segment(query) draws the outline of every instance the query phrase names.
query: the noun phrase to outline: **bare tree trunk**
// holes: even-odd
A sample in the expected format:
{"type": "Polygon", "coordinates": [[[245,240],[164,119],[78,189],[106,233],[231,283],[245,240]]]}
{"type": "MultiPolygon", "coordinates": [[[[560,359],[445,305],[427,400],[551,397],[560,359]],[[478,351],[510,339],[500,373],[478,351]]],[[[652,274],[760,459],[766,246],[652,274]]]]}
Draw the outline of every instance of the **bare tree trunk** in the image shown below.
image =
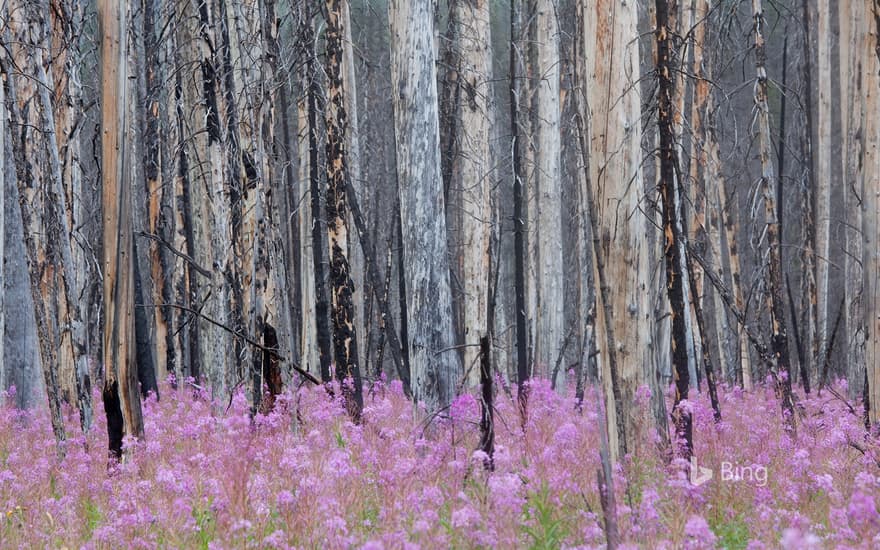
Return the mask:
{"type": "Polygon", "coordinates": [[[841,155],[841,167],[844,185],[845,233],[844,273],[846,340],[845,346],[846,378],[849,383],[849,397],[856,398],[861,390],[859,381],[864,379],[865,359],[865,319],[862,304],[862,261],[863,253],[861,228],[862,220],[861,200],[863,195],[862,158],[864,152],[863,111],[865,107],[863,100],[864,81],[856,76],[866,74],[864,63],[870,59],[862,56],[866,31],[864,7],[863,2],[841,2],[839,6],[840,46],[840,69],[839,76],[842,149],[846,154],[841,155]]]}
{"type": "Polygon", "coordinates": [[[487,332],[487,301],[489,294],[489,251],[491,211],[489,198],[491,167],[490,134],[492,99],[492,59],[489,2],[485,0],[455,0],[452,4],[452,17],[458,27],[453,37],[456,42],[450,46],[456,58],[457,76],[453,84],[459,88],[452,96],[456,98],[454,107],[456,120],[453,124],[456,157],[452,165],[450,194],[454,194],[460,209],[460,253],[462,297],[462,328],[464,352],[463,356],[468,385],[475,386],[480,383],[480,341],[487,332]]]}
{"type": "MultiPolygon", "coordinates": [[[[294,208],[299,229],[300,270],[299,275],[301,292],[300,323],[300,354],[303,368],[313,375],[320,377],[321,371],[317,338],[317,325],[315,289],[316,284],[312,238],[313,221],[311,203],[311,165],[310,145],[311,141],[310,110],[311,63],[305,63],[299,68],[298,77],[300,88],[297,100],[297,157],[298,161],[296,170],[298,183],[296,191],[294,208]]],[[[312,44],[308,43],[307,55],[312,56],[312,44]]],[[[305,24],[311,25],[310,21],[305,24]]]]}
{"type": "Polygon", "coordinates": [[[816,175],[812,160],[815,148],[814,137],[813,97],[812,90],[813,85],[812,38],[813,26],[809,0],[802,0],[801,14],[804,27],[804,46],[802,64],[802,77],[804,93],[804,126],[802,130],[802,155],[808,160],[803,169],[804,186],[805,192],[803,198],[803,246],[802,257],[803,267],[802,290],[802,319],[801,324],[804,346],[810,345],[805,355],[809,362],[807,370],[815,379],[818,369],[819,356],[818,305],[818,291],[816,282],[817,262],[815,247],[816,239],[816,205],[815,201],[816,175]]]}
{"type": "Polygon", "coordinates": [[[394,113],[397,148],[397,166],[401,213],[408,306],[407,310],[410,363],[414,399],[425,402],[428,411],[433,412],[451,402],[462,374],[460,357],[453,348],[454,341],[440,157],[436,83],[432,4],[429,0],[392,0],[389,4],[389,18],[391,30],[391,60],[394,113]]]}
{"type": "Polygon", "coordinates": [[[354,314],[354,291],[348,256],[348,236],[346,196],[346,184],[349,178],[347,141],[348,123],[346,105],[346,90],[343,78],[344,48],[344,12],[348,11],[347,0],[327,0],[327,58],[325,66],[328,77],[328,102],[325,110],[327,134],[326,144],[328,189],[327,194],[327,214],[330,261],[334,355],[336,367],[336,377],[342,385],[348,411],[355,420],[359,420],[363,405],[362,389],[354,314]]]}
{"type": "Polygon", "coordinates": [[[526,253],[524,178],[522,162],[523,130],[521,124],[520,110],[522,90],[521,80],[523,75],[522,50],[522,7],[521,0],[511,0],[511,18],[510,77],[510,94],[511,126],[513,135],[512,152],[513,176],[514,228],[514,274],[516,322],[516,352],[518,399],[522,421],[524,426],[527,411],[528,389],[527,382],[530,377],[527,346],[527,332],[526,291],[525,287],[526,253]]]}
{"type": "Polygon", "coordinates": [[[818,381],[818,370],[824,361],[829,339],[829,286],[831,242],[831,192],[832,186],[831,153],[833,145],[832,138],[832,114],[831,105],[832,95],[831,54],[831,16],[829,0],[817,0],[817,70],[816,81],[818,85],[816,142],[813,151],[815,167],[815,240],[814,250],[815,256],[817,311],[817,340],[819,353],[814,362],[813,378],[818,381]]]}
{"type": "Polygon", "coordinates": [[[785,319],[784,299],[782,292],[782,269],[780,251],[780,230],[776,200],[776,175],[773,168],[771,157],[770,115],[767,97],[766,53],[763,34],[764,20],[762,0],[752,0],[752,9],[754,18],[756,79],[755,90],[756,118],[759,146],[759,153],[762,169],[761,182],[764,198],[766,222],[766,237],[768,245],[768,305],[770,310],[772,339],[772,349],[776,362],[773,373],[776,380],[777,394],[781,402],[784,420],[787,429],[793,432],[795,427],[794,408],[789,367],[788,342],[785,319]]]}
{"type": "MultiPolygon", "coordinates": [[[[6,162],[7,140],[7,115],[5,91],[5,85],[0,81],[0,258],[5,259],[6,249],[5,245],[6,233],[5,201],[6,197],[6,162]]],[[[0,393],[7,389],[7,367],[5,351],[6,317],[6,285],[7,277],[5,260],[0,260],[0,393]]],[[[6,20],[6,9],[1,9],[0,18],[6,20]]],[[[1,405],[7,405],[4,401],[1,405]]]]}
{"type": "Polygon", "coordinates": [[[105,365],[104,398],[111,452],[119,459],[122,455],[122,440],[125,435],[143,438],[143,423],[136,367],[135,349],[132,208],[130,192],[132,188],[132,152],[127,145],[135,123],[132,111],[133,96],[129,76],[129,41],[127,3],[115,0],[100,0],[99,17],[103,32],[101,44],[102,60],[102,154],[101,161],[104,232],[104,361],[105,365]]]}
{"type": "Polygon", "coordinates": [[[866,334],[865,361],[867,369],[866,402],[868,410],[868,424],[876,431],[880,421],[880,241],[876,232],[880,222],[880,148],[880,117],[876,116],[880,108],[880,0],[866,0],[865,9],[867,15],[868,31],[861,57],[864,64],[862,74],[867,76],[863,90],[864,112],[863,116],[864,144],[864,179],[862,231],[863,235],[863,277],[864,285],[862,298],[865,312],[866,334]]]}
{"type": "MultiPolygon", "coordinates": [[[[355,66],[355,47],[350,11],[350,2],[345,1],[342,10],[342,24],[344,45],[342,78],[345,84],[345,109],[348,120],[348,130],[346,134],[346,144],[348,155],[347,163],[350,181],[361,203],[369,187],[362,179],[361,156],[358,105],[358,90],[355,66]]],[[[367,312],[372,297],[368,294],[369,278],[364,251],[353,239],[349,239],[349,260],[355,291],[362,289],[358,299],[354,301],[354,315],[356,331],[363,336],[369,333],[371,322],[367,312]]],[[[369,346],[360,346],[359,364],[364,372],[367,368],[368,362],[369,346]]],[[[353,223],[353,219],[348,221],[350,227],[353,223]]]]}
{"type": "Polygon", "coordinates": [[[530,79],[531,109],[531,122],[530,127],[534,161],[527,187],[529,202],[529,245],[532,261],[529,270],[534,288],[528,291],[534,294],[534,308],[529,312],[532,327],[533,355],[535,365],[548,375],[558,390],[563,390],[565,382],[565,367],[554,373],[565,340],[563,281],[562,204],[560,105],[560,80],[559,31],[557,23],[557,2],[553,0],[532,0],[531,9],[534,41],[529,44],[533,51],[530,79]]]}
{"type": "Polygon", "coordinates": [[[622,455],[631,449],[636,428],[634,412],[629,404],[633,402],[636,389],[645,380],[644,371],[650,363],[650,342],[653,325],[650,293],[646,291],[650,283],[646,221],[639,209],[643,187],[641,179],[640,120],[641,99],[638,85],[637,4],[597,0],[583,5],[585,66],[590,114],[590,187],[595,190],[595,240],[600,248],[594,251],[596,280],[600,287],[597,326],[597,340],[606,398],[611,453],[622,455]],[[603,258],[605,274],[599,272],[602,268],[596,258],[603,258]]]}
{"type": "Polygon", "coordinates": [[[318,114],[323,109],[322,94],[314,67],[310,71],[309,96],[309,157],[311,214],[312,258],[314,273],[316,332],[316,340],[318,347],[321,378],[323,382],[330,382],[332,378],[330,367],[332,357],[331,338],[331,329],[329,319],[330,300],[327,287],[327,263],[328,254],[325,229],[326,225],[324,204],[326,199],[321,190],[321,168],[319,164],[319,137],[318,114]]]}
{"type": "Polygon", "coordinates": [[[91,400],[87,389],[88,373],[77,378],[78,361],[82,352],[82,326],[76,302],[71,299],[71,279],[75,270],[71,250],[70,225],[60,157],[56,121],[50,94],[55,88],[51,67],[50,46],[51,32],[45,6],[35,4],[11,5],[9,27],[16,37],[12,43],[10,64],[24,73],[8,73],[7,82],[12,109],[10,127],[20,126],[24,130],[9,135],[19,135],[22,140],[13,143],[18,184],[18,195],[28,259],[32,298],[39,342],[40,356],[55,435],[59,442],[65,437],[60,407],[61,400],[78,401],[83,430],[88,430],[91,419],[91,400]]]}
{"type": "Polygon", "coordinates": [[[688,272],[681,267],[687,259],[681,256],[686,245],[682,201],[682,190],[676,174],[678,160],[674,121],[675,98],[674,77],[676,70],[670,25],[670,13],[675,7],[674,0],[656,0],[656,34],[657,48],[656,71],[659,81],[658,110],[660,170],[659,188],[663,204],[663,225],[667,291],[672,311],[672,335],[671,348],[675,393],[672,415],[681,454],[686,461],[690,458],[693,446],[692,435],[693,420],[689,409],[680,405],[682,401],[687,400],[691,374],[689,367],[688,349],[689,345],[685,321],[690,314],[684,290],[688,285],[688,272]]]}

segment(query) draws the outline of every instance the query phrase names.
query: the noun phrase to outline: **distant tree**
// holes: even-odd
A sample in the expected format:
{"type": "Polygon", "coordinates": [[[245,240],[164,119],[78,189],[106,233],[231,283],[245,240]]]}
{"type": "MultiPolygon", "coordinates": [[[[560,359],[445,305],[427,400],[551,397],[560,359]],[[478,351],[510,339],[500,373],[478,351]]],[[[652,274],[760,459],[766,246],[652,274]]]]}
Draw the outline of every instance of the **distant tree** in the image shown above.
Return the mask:
{"type": "Polygon", "coordinates": [[[767,96],[768,90],[768,79],[766,69],[766,54],[764,38],[764,18],[762,0],[752,0],[752,9],[755,22],[754,31],[756,78],[754,97],[756,109],[756,129],[758,136],[758,152],[761,164],[761,185],[765,208],[766,237],[769,257],[767,265],[768,303],[770,312],[772,341],[771,346],[775,364],[772,371],[776,382],[776,389],[781,405],[786,426],[793,431],[795,426],[795,414],[790,373],[788,338],[786,327],[785,308],[780,247],[780,228],[777,205],[777,178],[772,162],[772,149],[770,129],[770,114],[767,96]]]}

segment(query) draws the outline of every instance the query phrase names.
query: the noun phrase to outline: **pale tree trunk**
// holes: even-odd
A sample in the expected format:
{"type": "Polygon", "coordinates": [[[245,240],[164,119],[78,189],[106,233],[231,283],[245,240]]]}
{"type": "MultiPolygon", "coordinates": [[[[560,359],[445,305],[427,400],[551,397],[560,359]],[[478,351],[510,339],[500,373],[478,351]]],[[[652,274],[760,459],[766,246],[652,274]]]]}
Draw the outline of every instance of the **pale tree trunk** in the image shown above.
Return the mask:
{"type": "MultiPolygon", "coordinates": [[[[723,246],[727,253],[728,262],[727,271],[729,284],[733,291],[735,304],[738,310],[746,314],[739,254],[737,230],[738,225],[735,204],[728,206],[726,193],[723,186],[719,187],[718,208],[721,214],[724,227],[723,246]]],[[[752,386],[751,361],[748,338],[746,334],[747,326],[738,326],[736,337],[739,363],[736,375],[737,382],[746,390],[751,390],[752,386]]],[[[719,185],[722,180],[721,175],[722,162],[721,162],[720,147],[716,147],[710,154],[710,165],[717,169],[719,185]]]]}
{"type": "Polygon", "coordinates": [[[788,340],[784,310],[780,236],[780,227],[777,214],[777,181],[771,158],[770,114],[767,96],[768,80],[766,69],[766,53],[763,33],[764,21],[762,0],[752,0],[752,10],[754,19],[756,80],[755,86],[756,126],[761,166],[761,184],[765,208],[766,237],[769,255],[767,268],[768,288],[768,308],[770,312],[772,343],[771,349],[776,361],[775,368],[771,371],[775,377],[777,395],[780,400],[785,424],[787,429],[793,432],[795,423],[788,353],[788,340]]]}
{"type": "Polygon", "coordinates": [[[532,107],[530,128],[534,162],[528,182],[529,210],[529,247],[532,253],[530,271],[534,288],[529,290],[534,294],[534,309],[529,312],[532,322],[533,359],[536,366],[549,376],[558,390],[563,391],[566,373],[564,364],[555,372],[565,336],[564,320],[562,223],[561,133],[560,126],[560,79],[559,34],[556,9],[558,3],[553,0],[534,0],[534,41],[531,45],[534,50],[531,78],[532,107]]]}
{"type": "MultiPolygon", "coordinates": [[[[172,213],[169,222],[171,227],[166,235],[173,248],[190,258],[195,258],[195,234],[192,221],[191,196],[189,137],[186,113],[188,112],[182,71],[175,71],[174,81],[173,102],[176,108],[168,110],[166,126],[175,138],[172,143],[163,143],[163,154],[168,160],[168,167],[165,173],[173,183],[172,191],[162,207],[172,213]]],[[[177,383],[182,383],[187,376],[198,378],[200,369],[199,342],[199,322],[191,318],[186,311],[168,307],[165,314],[172,319],[173,328],[169,342],[169,353],[177,383]]],[[[180,256],[169,251],[165,256],[167,272],[175,275],[169,279],[170,288],[163,295],[163,303],[180,304],[189,308],[197,308],[196,300],[199,286],[203,280],[195,260],[191,262],[180,256]]],[[[178,33],[172,33],[163,49],[164,59],[177,65],[181,59],[181,48],[175,47],[180,43],[178,33]]],[[[205,278],[210,279],[210,271],[205,278]]]]}
{"type": "Polygon", "coordinates": [[[317,336],[314,258],[312,248],[312,231],[313,221],[311,204],[310,147],[310,135],[308,90],[311,82],[310,65],[306,64],[300,71],[300,94],[297,101],[297,141],[298,153],[297,176],[298,183],[296,196],[297,200],[295,207],[297,222],[299,226],[299,243],[301,258],[299,275],[301,291],[301,328],[300,339],[302,367],[317,378],[321,376],[317,336]]]}
{"type": "MultiPolygon", "coordinates": [[[[724,280],[724,245],[722,233],[726,199],[725,181],[720,160],[720,147],[715,135],[711,114],[714,110],[710,86],[712,72],[704,59],[704,49],[710,5],[708,0],[695,0],[694,18],[698,23],[694,30],[694,102],[691,117],[691,127],[693,131],[693,143],[690,168],[691,180],[703,198],[701,202],[708,214],[708,220],[705,216],[694,216],[706,228],[698,238],[704,238],[703,255],[715,269],[715,273],[719,280],[724,280]]],[[[738,344],[736,337],[732,338],[725,305],[719,293],[710,285],[703,285],[701,296],[709,295],[709,300],[704,299],[703,304],[711,309],[712,315],[710,322],[713,333],[707,338],[713,346],[713,353],[721,367],[723,374],[728,374],[734,362],[728,343],[732,340],[738,344]]]]}
{"type": "Polygon", "coordinates": [[[288,221],[283,216],[283,196],[280,172],[276,172],[278,167],[276,148],[279,106],[283,106],[279,96],[284,93],[280,81],[283,76],[280,64],[279,21],[274,0],[265,0],[259,3],[259,25],[261,70],[257,84],[260,94],[257,98],[259,141],[258,156],[261,168],[260,197],[264,206],[264,218],[258,225],[262,247],[260,260],[265,271],[264,285],[256,290],[262,293],[263,306],[261,330],[255,335],[267,350],[253,350],[260,361],[255,363],[255,368],[261,372],[262,384],[268,391],[268,398],[262,405],[262,411],[269,411],[274,405],[276,396],[284,390],[280,356],[291,357],[291,351],[288,346],[292,325],[289,310],[288,273],[289,265],[284,250],[284,232],[281,226],[288,221]]]}
{"type": "Polygon", "coordinates": [[[861,53],[865,78],[863,93],[864,109],[863,115],[864,145],[864,179],[862,231],[863,235],[863,278],[864,284],[862,300],[865,314],[866,332],[865,363],[867,368],[866,404],[868,408],[868,422],[875,431],[880,423],[880,240],[877,235],[880,222],[880,119],[877,115],[880,110],[880,0],[866,0],[865,7],[868,31],[861,53]]]}
{"type": "Polygon", "coordinates": [[[863,195],[862,160],[864,138],[862,117],[865,104],[862,97],[864,84],[863,79],[856,76],[866,74],[863,69],[866,58],[861,55],[866,30],[864,4],[858,1],[839,3],[840,49],[840,71],[839,76],[842,147],[841,164],[844,186],[845,229],[844,280],[845,299],[844,310],[847,337],[845,347],[846,378],[849,383],[849,396],[854,399],[863,389],[865,363],[864,348],[865,333],[864,314],[862,307],[862,241],[861,226],[862,220],[861,199],[863,195]]]}
{"type": "Polygon", "coordinates": [[[432,4],[429,0],[392,0],[389,4],[389,17],[391,32],[391,64],[395,127],[397,147],[397,168],[401,213],[404,271],[406,281],[408,342],[414,400],[424,402],[428,411],[432,412],[450,403],[454,396],[462,374],[460,357],[454,348],[452,312],[440,154],[439,123],[438,118],[432,4]]]}
{"type": "MultiPolygon", "coordinates": [[[[266,40],[271,41],[274,31],[274,7],[272,3],[253,0],[226,3],[220,0],[221,31],[224,44],[223,60],[224,70],[228,71],[225,87],[229,129],[228,146],[233,183],[232,188],[240,191],[240,211],[233,204],[232,236],[236,252],[236,270],[241,282],[241,300],[244,323],[251,338],[265,345],[269,336],[269,348],[277,348],[277,333],[275,329],[278,317],[274,304],[276,281],[273,270],[270,274],[269,255],[272,245],[270,191],[270,148],[273,142],[274,114],[269,88],[274,88],[273,69],[266,56],[266,40]]],[[[260,405],[264,383],[270,382],[263,371],[272,371],[272,357],[265,357],[262,350],[254,347],[249,350],[242,349],[239,371],[250,384],[254,409],[260,405]]]]}
{"type": "Polygon", "coordinates": [[[491,83],[492,73],[490,15],[488,0],[455,0],[452,7],[454,20],[459,24],[452,47],[455,53],[458,72],[454,85],[458,87],[455,93],[455,117],[453,142],[456,148],[456,159],[452,166],[450,194],[456,195],[455,202],[461,210],[457,214],[460,221],[460,276],[463,289],[462,310],[463,356],[468,385],[477,386],[480,380],[480,340],[486,335],[489,292],[489,253],[491,210],[489,199],[491,162],[490,140],[492,97],[491,83]]]}
{"type": "Polygon", "coordinates": [[[590,183],[595,203],[594,241],[599,244],[594,253],[594,264],[600,289],[597,311],[597,342],[607,409],[609,441],[612,452],[622,454],[633,448],[636,429],[633,402],[636,389],[645,380],[644,371],[650,363],[650,343],[653,326],[650,292],[646,292],[650,283],[646,221],[639,208],[643,187],[641,179],[640,119],[639,60],[637,45],[637,4],[605,0],[583,3],[585,70],[584,86],[587,90],[590,113],[590,183]],[[601,268],[598,256],[604,261],[604,273],[597,272],[601,268]]]}
{"type": "Polygon", "coordinates": [[[814,249],[815,257],[817,309],[817,346],[819,354],[814,361],[813,379],[819,381],[819,370],[824,362],[829,336],[829,287],[831,224],[831,191],[832,187],[831,154],[833,145],[832,138],[832,113],[831,102],[832,98],[831,47],[831,16],[829,0],[817,0],[817,63],[815,79],[818,85],[818,95],[816,107],[816,141],[813,150],[813,160],[815,167],[815,242],[814,249]]]}
{"type": "Polygon", "coordinates": [[[135,125],[132,108],[134,97],[130,79],[130,52],[127,3],[114,0],[102,0],[99,4],[99,19],[102,30],[101,50],[102,58],[101,121],[102,143],[101,163],[103,219],[104,333],[104,404],[107,414],[110,451],[118,457],[122,456],[123,436],[143,437],[143,425],[135,355],[133,241],[131,191],[133,184],[133,154],[129,141],[135,125]]]}
{"type": "MultiPolygon", "coordinates": [[[[207,271],[208,277],[191,275],[193,308],[226,326],[238,325],[242,304],[228,282],[238,273],[234,260],[232,232],[232,212],[241,207],[236,198],[237,184],[228,182],[238,174],[224,154],[221,119],[229,125],[227,113],[222,104],[224,97],[218,74],[222,65],[221,53],[227,49],[227,39],[221,33],[223,16],[211,1],[196,5],[187,4],[180,28],[180,42],[191,46],[182,48],[183,63],[190,68],[182,77],[184,143],[186,148],[186,212],[190,234],[186,236],[196,264],[207,271]]],[[[193,369],[193,375],[204,378],[216,396],[225,396],[229,380],[241,362],[240,351],[229,332],[202,319],[194,319],[199,329],[193,350],[199,369],[193,369]]],[[[234,160],[234,152],[228,155],[234,160]]]]}
{"type": "Polygon", "coordinates": [[[327,57],[325,66],[328,77],[328,99],[325,111],[327,134],[326,143],[328,188],[327,193],[327,215],[330,258],[330,270],[334,355],[337,379],[341,385],[349,414],[358,422],[363,408],[363,401],[356,326],[354,316],[354,291],[348,256],[348,225],[346,191],[349,158],[347,147],[350,142],[347,138],[348,126],[346,92],[343,69],[346,46],[344,40],[346,30],[342,27],[346,19],[343,12],[348,13],[348,0],[327,0],[327,57]]]}

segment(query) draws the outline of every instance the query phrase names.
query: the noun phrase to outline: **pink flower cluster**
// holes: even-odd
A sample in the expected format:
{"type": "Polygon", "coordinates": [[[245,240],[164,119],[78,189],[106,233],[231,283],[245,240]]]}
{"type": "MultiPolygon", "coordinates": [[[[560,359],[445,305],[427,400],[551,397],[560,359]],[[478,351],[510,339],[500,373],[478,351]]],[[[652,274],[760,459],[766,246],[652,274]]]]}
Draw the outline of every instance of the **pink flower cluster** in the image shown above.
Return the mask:
{"type": "MultiPolygon", "coordinates": [[[[366,396],[362,424],[352,424],[340,403],[319,387],[280,396],[272,413],[251,418],[246,397],[238,393],[230,403],[211,403],[205,395],[163,387],[161,400],[148,399],[144,406],[146,440],[128,442],[128,461],[108,467],[103,419],[87,435],[77,431],[74,412],[67,411],[68,433],[77,434],[65,444],[65,458],[58,459],[46,411],[20,411],[0,405],[0,547],[178,548],[350,548],[603,547],[605,539],[596,475],[599,464],[599,438],[594,392],[588,392],[584,407],[577,407],[573,395],[557,396],[543,380],[532,383],[527,423],[521,424],[515,399],[502,393],[497,397],[495,471],[487,473],[479,447],[479,402],[471,395],[460,396],[444,417],[430,422],[404,398],[399,384],[376,385],[366,396]]],[[[867,437],[859,415],[829,393],[802,399],[795,441],[786,434],[772,389],[748,392],[720,389],[723,422],[715,424],[706,396],[692,396],[695,453],[701,466],[714,470],[712,479],[698,486],[691,483],[683,461],[669,461],[652,430],[646,405],[635,451],[615,465],[614,482],[620,538],[626,547],[682,548],[879,547],[880,537],[880,443],[867,437]],[[762,467],[766,477],[751,476],[762,467]]]]}

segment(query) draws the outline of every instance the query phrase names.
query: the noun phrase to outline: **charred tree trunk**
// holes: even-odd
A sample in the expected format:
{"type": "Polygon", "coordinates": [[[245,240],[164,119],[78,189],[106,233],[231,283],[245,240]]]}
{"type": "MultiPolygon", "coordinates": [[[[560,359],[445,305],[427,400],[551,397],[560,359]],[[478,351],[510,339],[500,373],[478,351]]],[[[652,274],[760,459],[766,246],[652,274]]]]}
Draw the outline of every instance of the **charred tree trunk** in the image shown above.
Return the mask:
{"type": "Polygon", "coordinates": [[[527,329],[525,283],[525,230],[523,185],[524,177],[522,168],[521,149],[522,134],[519,111],[522,71],[519,56],[522,28],[521,0],[511,0],[510,94],[511,124],[513,131],[512,157],[513,165],[514,237],[514,247],[515,253],[514,264],[516,319],[516,346],[518,397],[520,411],[524,426],[527,410],[529,370],[527,344],[527,329]]]}
{"type": "Polygon", "coordinates": [[[314,275],[316,326],[321,378],[324,383],[332,381],[332,374],[330,369],[332,356],[329,296],[327,286],[327,275],[326,264],[328,253],[326,239],[326,225],[324,204],[320,172],[318,115],[323,109],[322,93],[314,65],[314,58],[309,57],[309,86],[308,95],[309,149],[310,191],[312,222],[311,232],[314,275]]]}
{"type": "Polygon", "coordinates": [[[656,7],[657,72],[659,83],[658,112],[660,169],[659,187],[663,205],[663,227],[665,242],[666,285],[672,312],[672,331],[671,350],[675,393],[672,416],[678,438],[682,446],[681,453],[685,460],[689,459],[693,449],[691,411],[680,404],[687,399],[690,381],[689,362],[687,350],[689,345],[685,323],[689,313],[685,298],[684,290],[687,283],[686,275],[681,268],[685,260],[682,256],[684,233],[680,186],[676,176],[676,140],[674,132],[674,102],[675,95],[673,75],[676,71],[669,20],[670,11],[675,7],[674,0],[657,0],[656,7]]]}
{"type": "Polygon", "coordinates": [[[480,445],[480,450],[485,453],[484,466],[487,470],[494,471],[494,408],[493,379],[491,363],[490,336],[482,336],[480,343],[480,374],[481,396],[480,445]]]}
{"type": "Polygon", "coordinates": [[[363,405],[362,389],[354,314],[354,284],[351,277],[349,259],[346,195],[346,183],[349,179],[346,133],[348,129],[343,71],[344,44],[343,39],[343,10],[347,10],[347,0],[327,0],[327,57],[325,65],[328,78],[328,102],[326,108],[326,159],[328,183],[327,198],[327,215],[330,258],[330,280],[331,284],[334,357],[336,365],[336,377],[342,386],[347,408],[353,419],[359,420],[363,405]]]}

